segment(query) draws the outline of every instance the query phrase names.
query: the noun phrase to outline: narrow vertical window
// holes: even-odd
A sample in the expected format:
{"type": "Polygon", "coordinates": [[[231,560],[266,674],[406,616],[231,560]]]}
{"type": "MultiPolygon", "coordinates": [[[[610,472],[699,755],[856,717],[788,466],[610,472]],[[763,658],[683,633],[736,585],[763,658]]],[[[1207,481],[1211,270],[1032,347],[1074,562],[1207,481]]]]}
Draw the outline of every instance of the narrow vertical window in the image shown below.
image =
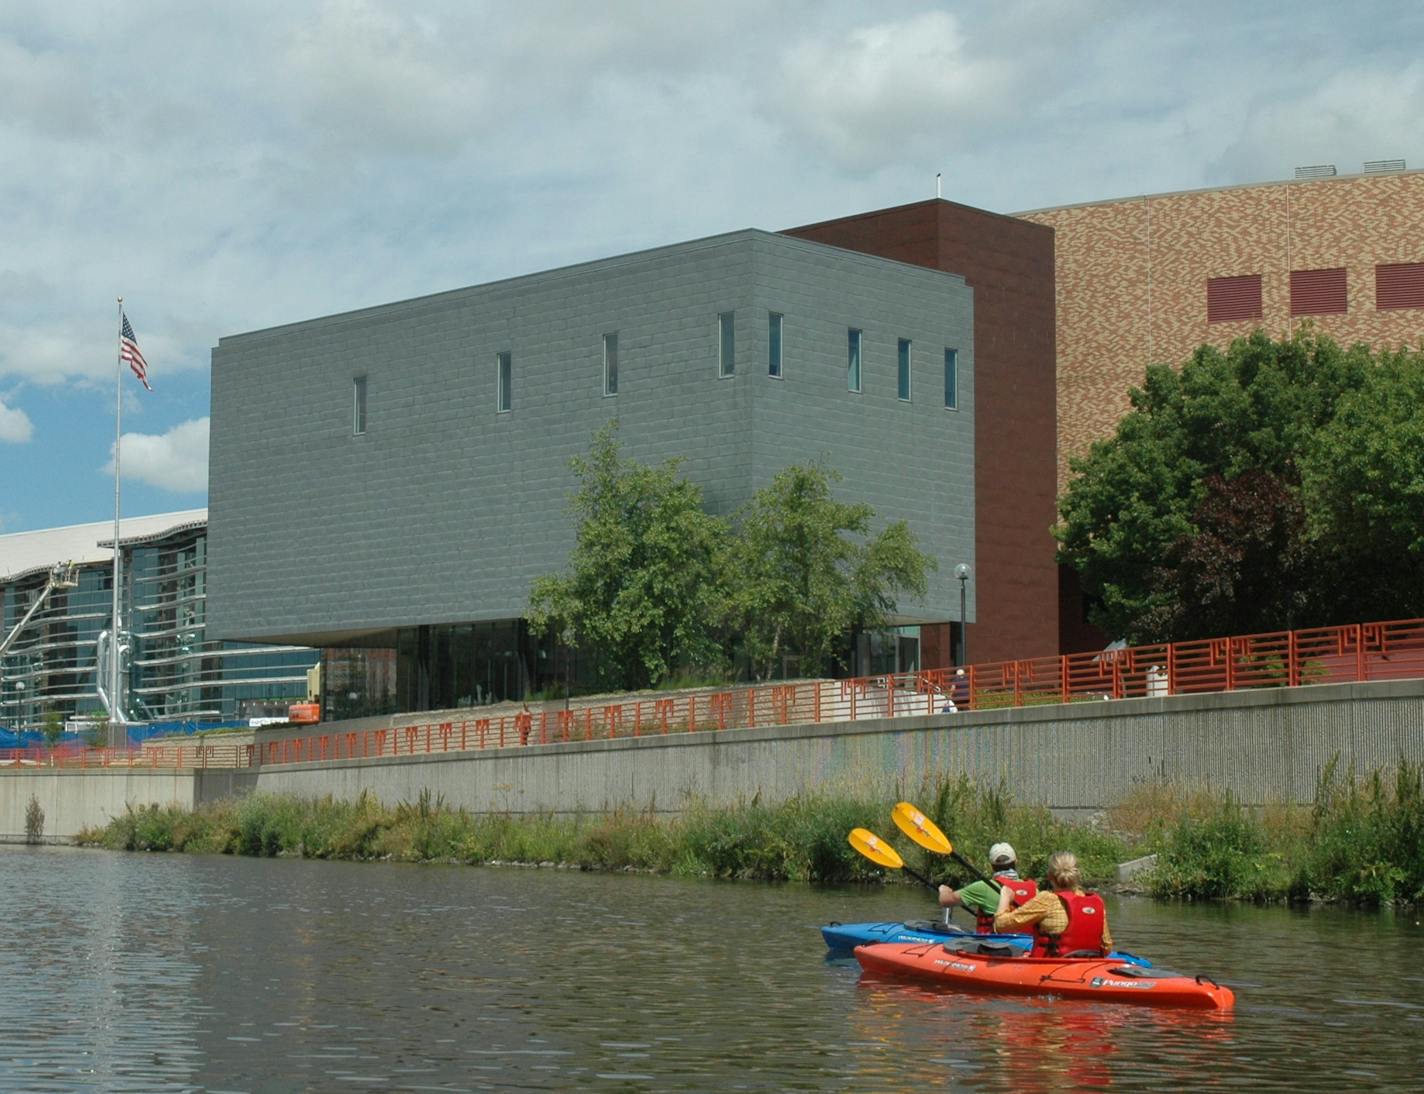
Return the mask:
{"type": "Polygon", "coordinates": [[[947,409],[957,409],[957,349],[946,348],[944,356],[944,404],[947,409]]]}
{"type": "Polygon", "coordinates": [[[618,394],[618,333],[604,333],[603,340],[604,374],[604,396],[612,396],[618,394]]]}
{"type": "Polygon", "coordinates": [[[510,411],[512,403],[511,391],[512,381],[512,352],[506,351],[497,354],[497,412],[501,413],[510,411]]]}
{"type": "Polygon", "coordinates": [[[861,329],[852,328],[848,329],[848,391],[860,393],[862,389],[862,355],[863,333],[861,329]]]}
{"type": "Polygon", "coordinates": [[[774,378],[781,378],[783,374],[783,334],[784,316],[780,313],[770,312],[769,316],[768,361],[768,374],[774,378]]]}
{"type": "Polygon", "coordinates": [[[903,401],[911,401],[911,382],[912,342],[907,339],[899,339],[898,344],[898,398],[903,401]]]}
{"type": "Polygon", "coordinates": [[[365,375],[355,376],[353,383],[353,435],[362,435],[366,433],[367,419],[367,379],[365,375]]]}
{"type": "Polygon", "coordinates": [[[735,332],[733,312],[723,312],[718,315],[719,329],[719,376],[724,377],[732,377],[735,372],[735,353],[734,342],[735,332]]]}

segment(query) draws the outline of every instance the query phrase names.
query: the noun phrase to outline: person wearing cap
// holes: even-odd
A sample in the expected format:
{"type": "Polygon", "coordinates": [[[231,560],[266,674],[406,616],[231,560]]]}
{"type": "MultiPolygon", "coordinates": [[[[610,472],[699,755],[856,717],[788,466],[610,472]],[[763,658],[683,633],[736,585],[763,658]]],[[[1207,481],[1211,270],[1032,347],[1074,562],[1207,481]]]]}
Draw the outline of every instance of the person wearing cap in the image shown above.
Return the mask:
{"type": "Polygon", "coordinates": [[[1037,893],[1037,886],[1033,881],[1019,878],[1016,865],[1016,854],[1013,847],[1006,842],[997,842],[989,848],[989,860],[994,873],[995,885],[979,879],[957,890],[947,885],[939,886],[939,905],[945,908],[963,906],[976,916],[976,930],[983,934],[995,931],[994,918],[1000,903],[1002,893],[1007,893],[1014,907],[1031,900],[1037,893]]]}
{"type": "Polygon", "coordinates": [[[1032,928],[1034,934],[1033,955],[1038,956],[1065,956],[1075,954],[1107,954],[1113,947],[1105,906],[1100,895],[1083,890],[1077,858],[1071,852],[1059,851],[1050,855],[1047,866],[1047,879],[1051,888],[1014,908],[1006,895],[1001,893],[993,929],[1000,932],[1017,932],[1032,928]]]}

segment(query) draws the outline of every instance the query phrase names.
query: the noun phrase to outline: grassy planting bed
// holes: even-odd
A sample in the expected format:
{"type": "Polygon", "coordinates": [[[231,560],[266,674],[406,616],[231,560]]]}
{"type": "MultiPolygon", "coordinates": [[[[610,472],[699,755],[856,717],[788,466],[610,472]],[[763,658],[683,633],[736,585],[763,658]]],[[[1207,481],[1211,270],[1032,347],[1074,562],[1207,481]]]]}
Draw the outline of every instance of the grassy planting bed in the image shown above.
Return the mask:
{"type": "MultiPolygon", "coordinates": [[[[806,795],[771,806],[755,800],[727,808],[694,807],[673,818],[635,809],[576,815],[474,814],[423,794],[418,801],[386,805],[367,795],[353,802],[258,795],[228,799],[192,811],[153,807],[131,810],[103,828],[84,830],[75,842],[110,849],[425,862],[550,864],[601,870],[630,869],[684,876],[838,883],[911,879],[862,858],[846,841],[851,828],[866,827],[892,840],[915,870],[959,884],[972,879],[965,870],[902,839],[889,820],[894,800],[879,796],[806,795]]],[[[906,795],[946,832],[961,853],[980,863],[990,843],[1006,839],[1017,848],[1024,872],[1041,877],[1049,853],[1073,849],[1092,881],[1111,884],[1117,863],[1155,852],[1158,865],[1140,883],[1153,895],[1167,899],[1334,900],[1361,906],[1417,903],[1424,894],[1424,802],[1420,765],[1402,764],[1361,777],[1326,769],[1313,807],[1244,808],[1226,797],[1163,786],[1145,786],[1091,824],[1068,824],[1042,806],[1013,802],[1002,786],[980,786],[961,776],[932,779],[906,795]]]]}

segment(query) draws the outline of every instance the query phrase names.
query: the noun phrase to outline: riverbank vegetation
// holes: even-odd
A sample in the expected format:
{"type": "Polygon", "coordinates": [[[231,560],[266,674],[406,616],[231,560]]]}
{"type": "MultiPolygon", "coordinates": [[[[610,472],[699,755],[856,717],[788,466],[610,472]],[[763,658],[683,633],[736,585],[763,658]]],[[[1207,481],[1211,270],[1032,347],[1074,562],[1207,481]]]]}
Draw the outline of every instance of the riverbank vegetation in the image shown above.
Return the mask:
{"type": "MultiPolygon", "coordinates": [[[[900,838],[888,819],[895,800],[877,794],[805,795],[771,806],[755,800],[724,809],[696,806],[673,818],[649,809],[625,809],[606,814],[472,814],[428,795],[389,807],[366,794],[354,802],[259,795],[223,800],[197,810],[140,808],[79,836],[77,843],[121,850],[176,851],[359,860],[550,865],[607,870],[640,870],[681,876],[840,883],[891,880],[913,883],[904,872],[887,872],[855,853],[845,836],[861,825],[891,839],[917,872],[958,885],[971,879],[969,872],[900,838]]],[[[941,777],[906,793],[972,863],[993,842],[1006,839],[1018,849],[1022,869],[1039,877],[1052,850],[1072,848],[1096,883],[1111,883],[1119,861],[1156,853],[1158,866],[1142,882],[1147,892],[1167,899],[1332,900],[1360,906],[1418,903],[1424,896],[1424,796],[1421,765],[1405,763],[1361,777],[1327,768],[1320,781],[1315,807],[1248,809],[1222,795],[1146,786],[1090,824],[1067,824],[1044,808],[1015,802],[1003,787],[983,787],[961,777],[941,777]]]]}

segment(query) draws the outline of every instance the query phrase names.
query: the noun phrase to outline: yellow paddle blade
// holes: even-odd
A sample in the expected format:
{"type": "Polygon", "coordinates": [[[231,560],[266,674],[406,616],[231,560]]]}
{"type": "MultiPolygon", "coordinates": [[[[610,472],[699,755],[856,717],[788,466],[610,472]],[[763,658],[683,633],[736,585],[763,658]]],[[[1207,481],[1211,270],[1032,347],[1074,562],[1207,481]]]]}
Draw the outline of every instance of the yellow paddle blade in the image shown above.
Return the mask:
{"type": "Polygon", "coordinates": [[[947,855],[953,853],[953,846],[941,829],[930,820],[919,810],[908,802],[900,802],[893,808],[892,817],[896,825],[908,836],[921,846],[936,853],[947,855]]]}
{"type": "Polygon", "coordinates": [[[891,869],[901,869],[905,864],[893,847],[865,828],[856,828],[849,833],[849,842],[854,849],[876,863],[891,869]]]}

